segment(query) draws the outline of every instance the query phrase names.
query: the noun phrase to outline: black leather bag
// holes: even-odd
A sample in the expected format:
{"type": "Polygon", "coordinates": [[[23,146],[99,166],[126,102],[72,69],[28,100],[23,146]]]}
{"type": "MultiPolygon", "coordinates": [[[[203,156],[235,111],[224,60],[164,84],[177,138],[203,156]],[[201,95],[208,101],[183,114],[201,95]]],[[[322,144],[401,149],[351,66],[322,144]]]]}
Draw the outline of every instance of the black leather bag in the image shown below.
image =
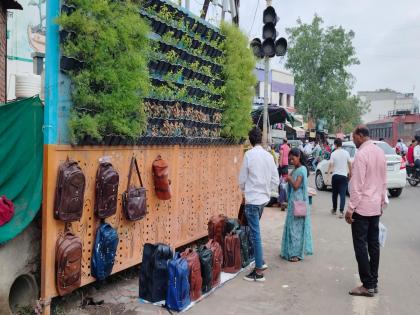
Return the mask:
{"type": "Polygon", "coordinates": [[[241,226],[241,228],[240,229],[235,231],[235,233],[239,236],[241,248],[241,259],[242,267],[244,268],[249,265],[251,261],[249,253],[249,244],[248,239],[249,229],[247,230],[245,226],[241,226]]]}
{"type": "Polygon", "coordinates": [[[122,198],[122,204],[125,215],[127,220],[134,221],[139,220],[145,217],[147,213],[147,206],[146,189],[144,188],[139,169],[136,158],[132,156],[128,178],[127,186],[127,190],[123,193],[122,198]],[[132,172],[134,167],[135,167],[139,180],[141,186],[139,187],[130,186],[131,182],[132,172]]]}
{"type": "Polygon", "coordinates": [[[168,260],[173,259],[173,253],[171,249],[168,245],[157,243],[159,244],[153,244],[147,243],[144,245],[143,258],[140,268],[139,283],[139,297],[149,302],[153,303],[165,300],[166,296],[168,279],[168,260]]]}
{"type": "Polygon", "coordinates": [[[198,248],[198,252],[200,260],[202,280],[202,289],[203,293],[205,293],[209,292],[212,288],[212,273],[213,255],[212,250],[203,245],[198,248]]]}
{"type": "Polygon", "coordinates": [[[226,235],[230,233],[240,229],[240,224],[238,219],[230,218],[226,220],[224,228],[224,235],[226,235]]]}

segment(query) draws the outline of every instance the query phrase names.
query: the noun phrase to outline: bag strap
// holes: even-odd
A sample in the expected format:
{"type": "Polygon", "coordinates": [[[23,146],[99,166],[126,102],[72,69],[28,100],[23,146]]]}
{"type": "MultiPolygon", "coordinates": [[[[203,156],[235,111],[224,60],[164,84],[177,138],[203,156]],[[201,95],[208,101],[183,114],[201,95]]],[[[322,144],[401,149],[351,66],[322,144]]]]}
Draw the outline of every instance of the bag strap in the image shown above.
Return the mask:
{"type": "Polygon", "coordinates": [[[135,166],[136,170],[140,183],[141,187],[144,187],[143,184],[141,176],[138,165],[136,157],[133,156],[131,160],[129,172],[127,186],[127,191],[129,190],[130,186],[131,178],[132,174],[133,166],[135,166]]]}

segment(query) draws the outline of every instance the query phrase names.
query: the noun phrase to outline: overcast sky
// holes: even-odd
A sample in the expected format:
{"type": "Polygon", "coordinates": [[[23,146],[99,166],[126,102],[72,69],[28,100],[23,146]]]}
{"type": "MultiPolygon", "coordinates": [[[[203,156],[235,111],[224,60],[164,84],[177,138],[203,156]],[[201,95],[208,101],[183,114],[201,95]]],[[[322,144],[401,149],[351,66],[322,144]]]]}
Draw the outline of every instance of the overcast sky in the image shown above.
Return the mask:
{"type": "MultiPolygon", "coordinates": [[[[284,28],[296,25],[296,21],[299,16],[304,22],[310,23],[315,13],[324,18],[324,26],[341,25],[347,30],[353,30],[355,34],[354,44],[360,64],[350,69],[356,79],[354,92],[365,90],[373,90],[381,88],[389,88],[402,92],[414,92],[420,98],[420,2],[416,0],[296,0],[273,0],[273,5],[280,18],[278,29],[281,35],[285,36],[284,28]]],[[[262,23],[262,12],[266,4],[266,0],[241,0],[240,15],[240,27],[252,38],[261,37],[262,23]]],[[[202,6],[203,0],[191,0],[191,10],[198,14],[202,6]]],[[[221,9],[210,8],[208,18],[220,19],[221,9]]],[[[277,61],[271,67],[281,69],[282,65],[277,61]]]]}

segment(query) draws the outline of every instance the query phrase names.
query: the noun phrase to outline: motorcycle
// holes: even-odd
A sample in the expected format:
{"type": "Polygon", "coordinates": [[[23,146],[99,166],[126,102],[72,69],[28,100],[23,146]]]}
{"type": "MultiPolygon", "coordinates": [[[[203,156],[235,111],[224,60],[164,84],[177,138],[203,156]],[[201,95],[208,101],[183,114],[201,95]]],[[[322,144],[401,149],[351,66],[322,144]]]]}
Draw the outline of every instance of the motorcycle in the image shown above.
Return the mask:
{"type": "Polygon", "coordinates": [[[407,176],[407,180],[411,186],[415,187],[416,186],[420,183],[420,167],[416,166],[407,166],[407,173],[411,175],[409,175],[407,176]]]}

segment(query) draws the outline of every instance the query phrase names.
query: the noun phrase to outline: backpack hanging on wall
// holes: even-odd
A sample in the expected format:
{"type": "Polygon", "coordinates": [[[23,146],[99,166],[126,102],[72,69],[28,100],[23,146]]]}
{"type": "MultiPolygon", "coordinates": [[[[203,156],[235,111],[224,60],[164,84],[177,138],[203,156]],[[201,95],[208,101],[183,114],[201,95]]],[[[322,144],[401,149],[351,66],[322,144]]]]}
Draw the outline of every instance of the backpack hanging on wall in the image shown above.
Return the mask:
{"type": "Polygon", "coordinates": [[[66,222],[78,221],[82,217],[84,200],[85,182],[85,175],[77,162],[68,159],[59,166],[55,192],[54,211],[54,218],[66,222]]]}
{"type": "Polygon", "coordinates": [[[212,288],[211,284],[212,282],[212,273],[213,255],[211,250],[202,244],[198,249],[197,251],[199,256],[201,269],[202,281],[202,292],[205,293],[209,292],[212,288]]]}
{"type": "Polygon", "coordinates": [[[97,217],[102,219],[113,215],[116,213],[118,197],[118,192],[119,176],[118,172],[114,169],[111,163],[107,162],[102,162],[99,166],[97,172],[96,178],[95,195],[95,213],[97,217]]]}
{"type": "Polygon", "coordinates": [[[92,257],[91,264],[91,272],[92,276],[99,280],[103,280],[111,274],[114,263],[119,240],[117,231],[108,223],[104,223],[99,226],[97,230],[94,244],[92,257]]]}
{"type": "Polygon", "coordinates": [[[167,162],[159,155],[154,161],[152,165],[153,177],[154,181],[155,191],[157,198],[161,200],[167,200],[171,199],[170,182],[169,177],[168,179],[169,173],[169,166],[167,162]]]}
{"type": "Polygon", "coordinates": [[[209,239],[209,240],[205,246],[211,250],[213,255],[212,268],[212,282],[211,284],[212,288],[216,287],[220,284],[221,278],[221,274],[223,263],[223,252],[221,247],[219,243],[212,239],[209,239]]]}
{"type": "Polygon", "coordinates": [[[159,243],[155,244],[145,243],[143,250],[143,256],[140,268],[139,281],[139,297],[149,302],[153,303],[165,300],[167,292],[168,269],[167,265],[169,260],[173,258],[173,253],[171,249],[168,245],[159,243]]]}
{"type": "Polygon", "coordinates": [[[136,158],[132,156],[128,178],[127,186],[127,190],[123,193],[122,198],[122,204],[125,215],[126,218],[131,221],[139,220],[145,217],[147,213],[147,206],[146,189],[144,188],[136,158]],[[132,173],[134,167],[135,167],[141,187],[137,188],[133,186],[130,186],[132,173]]]}
{"type": "Polygon", "coordinates": [[[237,234],[233,232],[225,236],[224,257],[224,266],[223,271],[227,273],[237,273],[241,268],[241,257],[240,240],[237,234]]]}
{"type": "Polygon", "coordinates": [[[180,257],[179,253],[177,253],[174,258],[168,262],[168,285],[166,299],[166,305],[169,309],[177,311],[181,311],[187,307],[191,303],[190,296],[189,273],[188,261],[184,258],[180,257]]]}
{"type": "Polygon", "coordinates": [[[181,253],[181,257],[185,258],[187,260],[189,268],[189,273],[190,293],[190,297],[191,301],[195,301],[201,297],[202,284],[202,280],[200,260],[198,253],[194,251],[190,248],[186,248],[184,252],[181,253]]]}
{"type": "Polygon", "coordinates": [[[80,238],[69,231],[67,231],[57,239],[56,246],[55,266],[56,274],[56,288],[59,295],[62,296],[71,292],[80,287],[81,281],[82,244],[82,242],[80,238]]]}

